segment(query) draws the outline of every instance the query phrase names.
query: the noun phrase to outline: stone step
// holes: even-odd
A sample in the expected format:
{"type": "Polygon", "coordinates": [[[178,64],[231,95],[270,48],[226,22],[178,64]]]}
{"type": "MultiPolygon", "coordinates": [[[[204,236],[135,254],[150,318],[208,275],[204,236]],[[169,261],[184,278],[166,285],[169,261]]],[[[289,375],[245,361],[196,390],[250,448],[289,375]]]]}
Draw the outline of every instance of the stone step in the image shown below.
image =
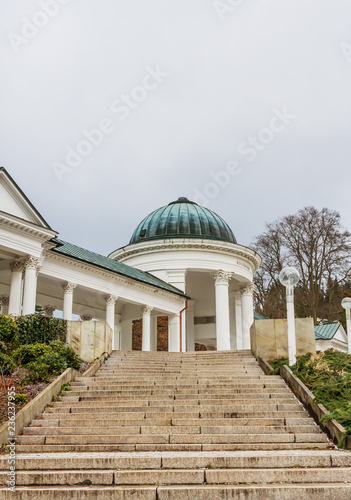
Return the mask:
{"type": "MultiPolygon", "coordinates": [[[[16,486],[29,486],[68,485],[72,486],[83,485],[150,485],[161,484],[165,485],[218,484],[228,483],[233,484],[270,484],[279,483],[283,484],[292,483],[351,483],[351,468],[328,469],[324,468],[314,468],[308,469],[296,468],[294,469],[220,469],[212,470],[208,469],[168,470],[121,470],[117,471],[111,470],[66,470],[52,471],[48,470],[40,471],[19,471],[16,475],[16,486]]],[[[6,486],[8,478],[7,472],[0,472],[0,486],[6,486]]]]}
{"type": "Polygon", "coordinates": [[[144,416],[135,418],[131,422],[130,418],[121,418],[115,417],[111,419],[96,419],[92,418],[82,419],[74,419],[72,415],[71,418],[49,419],[37,419],[32,421],[29,428],[36,427],[46,428],[49,427],[81,427],[102,426],[110,428],[121,425],[125,426],[132,425],[144,426],[147,425],[166,425],[181,426],[204,425],[241,427],[252,426],[260,426],[265,428],[272,426],[303,426],[304,428],[308,426],[313,426],[319,429],[311,418],[299,418],[295,419],[283,418],[272,418],[268,419],[262,418],[251,419],[233,418],[215,418],[211,419],[201,418],[174,418],[170,416],[166,417],[152,417],[144,418],[144,416]]]}
{"type": "MultiPolygon", "coordinates": [[[[48,464],[51,470],[107,470],[114,469],[118,470],[170,469],[195,469],[199,468],[214,469],[274,469],[303,467],[308,468],[328,468],[351,467],[351,453],[338,450],[318,451],[283,450],[270,453],[263,451],[237,451],[224,453],[218,452],[204,452],[198,453],[178,452],[173,454],[165,453],[122,453],[118,452],[104,453],[60,453],[56,454],[44,453],[38,455],[18,453],[16,460],[16,471],[35,470],[48,470],[48,464]]],[[[0,455],[0,471],[8,471],[8,456],[0,455]]]]}
{"type": "Polygon", "coordinates": [[[127,427],[125,433],[117,435],[101,434],[78,435],[77,433],[66,435],[67,434],[56,435],[53,433],[42,435],[24,435],[18,436],[18,443],[27,445],[34,444],[110,444],[165,444],[169,443],[178,444],[212,444],[265,443],[303,443],[326,442],[327,438],[324,434],[310,433],[292,433],[284,432],[273,434],[266,433],[262,434],[237,434],[231,433],[219,434],[206,434],[192,433],[182,434],[176,432],[176,427],[170,429],[175,429],[174,433],[169,432],[169,430],[162,432],[163,427],[154,433],[150,433],[149,428],[145,427],[149,432],[142,434],[137,433],[133,434],[127,432],[127,427]]]}
{"type": "MultiPolygon", "coordinates": [[[[264,412],[261,405],[247,405],[243,406],[239,405],[234,406],[216,405],[209,406],[205,405],[179,406],[168,405],[160,406],[136,406],[132,404],[128,406],[118,406],[94,407],[94,413],[115,413],[119,412],[126,413],[139,412],[158,413],[164,413],[177,412],[181,411],[187,413],[197,411],[203,414],[216,414],[219,416],[222,414],[228,414],[232,416],[237,415],[247,416],[249,414],[255,413],[259,414],[262,410],[264,415],[270,414],[270,416],[275,412],[282,413],[286,416],[292,416],[298,413],[305,414],[304,408],[298,404],[286,405],[264,404],[264,412]]],[[[54,404],[55,406],[46,409],[47,412],[64,413],[79,414],[92,412],[91,406],[75,406],[69,405],[63,406],[59,404],[58,406],[54,404]]]]}
{"type": "Polygon", "coordinates": [[[236,451],[260,451],[265,450],[269,451],[284,450],[326,450],[335,449],[332,444],[326,442],[324,443],[265,443],[215,444],[172,444],[168,443],[152,444],[114,444],[74,445],[18,445],[16,450],[20,453],[38,453],[77,452],[176,452],[184,451],[189,452],[196,452],[205,451],[209,452],[218,451],[223,451],[227,452],[236,451]]]}
{"type": "Polygon", "coordinates": [[[178,425],[148,425],[135,425],[135,421],[128,424],[122,425],[95,427],[36,427],[32,426],[24,429],[24,435],[108,435],[131,434],[161,434],[165,433],[172,434],[182,434],[186,435],[195,434],[200,434],[204,435],[209,434],[270,434],[297,433],[302,432],[305,434],[321,434],[320,428],[313,425],[305,425],[302,430],[300,426],[235,426],[234,431],[232,426],[228,425],[216,425],[213,423],[210,425],[194,425],[190,426],[178,425]]]}
{"type": "MultiPolygon", "coordinates": [[[[138,389],[115,389],[111,387],[109,390],[104,387],[94,386],[91,388],[87,386],[86,387],[76,386],[71,388],[73,389],[67,392],[72,395],[86,395],[88,391],[93,395],[119,395],[117,396],[126,395],[142,395],[173,394],[175,395],[180,394],[199,394],[203,395],[220,394],[230,395],[241,394],[286,394],[291,395],[291,391],[286,387],[270,388],[260,387],[260,393],[257,392],[257,388],[237,389],[226,388],[216,389],[203,389],[191,388],[181,389],[183,388],[169,389],[165,389],[153,388],[140,390],[138,389]]],[[[61,396],[65,396],[66,392],[63,392],[61,396]]]]}
{"type": "MultiPolygon", "coordinates": [[[[157,412],[157,415],[144,408],[143,412],[121,412],[97,413],[93,409],[88,415],[84,415],[84,421],[92,420],[113,421],[118,418],[127,419],[133,419],[176,418],[190,418],[215,419],[229,419],[239,421],[240,419],[247,420],[264,418],[273,419],[283,419],[287,418],[298,419],[304,419],[308,420],[310,418],[307,412],[302,410],[295,412],[289,412],[288,416],[285,412],[250,412],[252,413],[231,412],[157,412]]],[[[61,421],[78,420],[77,414],[65,413],[59,412],[52,408],[47,408],[45,413],[42,414],[40,418],[46,420],[55,420],[59,419],[61,421]]]]}

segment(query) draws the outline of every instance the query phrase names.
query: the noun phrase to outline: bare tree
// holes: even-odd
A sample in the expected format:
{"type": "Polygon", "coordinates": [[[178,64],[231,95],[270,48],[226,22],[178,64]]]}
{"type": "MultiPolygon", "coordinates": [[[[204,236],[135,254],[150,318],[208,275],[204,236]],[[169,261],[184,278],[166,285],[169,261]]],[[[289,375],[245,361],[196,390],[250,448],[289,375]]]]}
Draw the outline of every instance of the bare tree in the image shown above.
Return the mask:
{"type": "Polygon", "coordinates": [[[296,311],[298,316],[312,316],[316,320],[322,310],[327,299],[329,306],[329,314],[335,314],[335,306],[340,310],[340,304],[332,306],[334,293],[351,278],[351,234],[342,226],[339,213],[325,208],[319,210],[313,207],[305,207],[294,215],[286,216],[266,225],[264,233],[255,239],[254,249],[263,257],[262,266],[256,276],[257,294],[257,305],[260,312],[268,315],[269,310],[280,318],[284,313],[284,308],[271,307],[282,296],[283,290],[278,279],[279,272],[284,266],[289,265],[296,267],[300,272],[301,280],[296,291],[296,311]]]}

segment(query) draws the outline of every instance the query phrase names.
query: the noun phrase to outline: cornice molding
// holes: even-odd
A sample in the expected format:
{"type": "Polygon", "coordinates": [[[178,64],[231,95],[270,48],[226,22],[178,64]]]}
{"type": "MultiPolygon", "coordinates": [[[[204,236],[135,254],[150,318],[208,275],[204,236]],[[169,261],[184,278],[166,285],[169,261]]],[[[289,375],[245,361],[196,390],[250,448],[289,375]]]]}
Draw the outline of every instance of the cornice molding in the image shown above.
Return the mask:
{"type": "Polygon", "coordinates": [[[161,251],[187,250],[196,251],[202,250],[212,252],[217,252],[223,254],[228,254],[245,259],[250,265],[254,274],[257,271],[261,263],[261,258],[257,253],[250,249],[236,244],[228,243],[221,244],[221,243],[215,240],[202,240],[198,241],[189,239],[180,241],[174,240],[163,240],[152,242],[142,243],[127,246],[111,253],[109,257],[117,261],[123,262],[130,257],[143,254],[155,253],[161,251]]]}
{"type": "Polygon", "coordinates": [[[56,236],[58,233],[25,220],[1,211],[0,212],[0,223],[9,228],[16,231],[23,232],[30,235],[40,239],[46,241],[56,236]]]}

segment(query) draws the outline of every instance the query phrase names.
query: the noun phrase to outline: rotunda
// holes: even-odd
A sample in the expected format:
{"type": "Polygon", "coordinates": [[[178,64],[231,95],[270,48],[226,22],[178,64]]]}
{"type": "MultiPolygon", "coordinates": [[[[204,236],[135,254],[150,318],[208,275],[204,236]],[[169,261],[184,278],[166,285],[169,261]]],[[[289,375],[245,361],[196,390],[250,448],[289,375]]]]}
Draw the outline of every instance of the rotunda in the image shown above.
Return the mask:
{"type": "Polygon", "coordinates": [[[181,335],[169,336],[169,351],[194,351],[195,343],[204,344],[209,348],[215,347],[219,350],[237,350],[250,348],[250,328],[253,322],[254,313],[253,300],[253,276],[259,267],[261,260],[258,254],[251,249],[238,244],[233,232],[227,223],[216,213],[185,198],[180,199],[156,210],[143,219],[135,230],[128,245],[113,252],[108,256],[112,259],[149,273],[186,293],[189,298],[181,317],[169,321],[181,321],[183,326],[181,335]]]}

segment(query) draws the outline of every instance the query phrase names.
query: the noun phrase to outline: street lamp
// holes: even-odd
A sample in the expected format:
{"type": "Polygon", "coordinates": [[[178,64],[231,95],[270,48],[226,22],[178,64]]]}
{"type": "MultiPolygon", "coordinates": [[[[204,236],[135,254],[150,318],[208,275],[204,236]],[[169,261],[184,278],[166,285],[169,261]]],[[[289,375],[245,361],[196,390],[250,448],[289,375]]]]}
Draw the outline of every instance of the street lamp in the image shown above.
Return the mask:
{"type": "Polygon", "coordinates": [[[342,307],[345,309],[346,313],[347,332],[348,340],[348,353],[351,354],[351,338],[350,340],[351,332],[351,319],[350,315],[351,303],[351,298],[344,298],[341,303],[342,307]]]}
{"type": "Polygon", "coordinates": [[[293,366],[296,362],[296,349],[295,326],[294,298],[294,288],[298,282],[300,278],[298,271],[294,268],[290,267],[284,267],[280,273],[279,278],[282,285],[286,287],[287,318],[288,334],[288,348],[289,366],[293,366]]]}

